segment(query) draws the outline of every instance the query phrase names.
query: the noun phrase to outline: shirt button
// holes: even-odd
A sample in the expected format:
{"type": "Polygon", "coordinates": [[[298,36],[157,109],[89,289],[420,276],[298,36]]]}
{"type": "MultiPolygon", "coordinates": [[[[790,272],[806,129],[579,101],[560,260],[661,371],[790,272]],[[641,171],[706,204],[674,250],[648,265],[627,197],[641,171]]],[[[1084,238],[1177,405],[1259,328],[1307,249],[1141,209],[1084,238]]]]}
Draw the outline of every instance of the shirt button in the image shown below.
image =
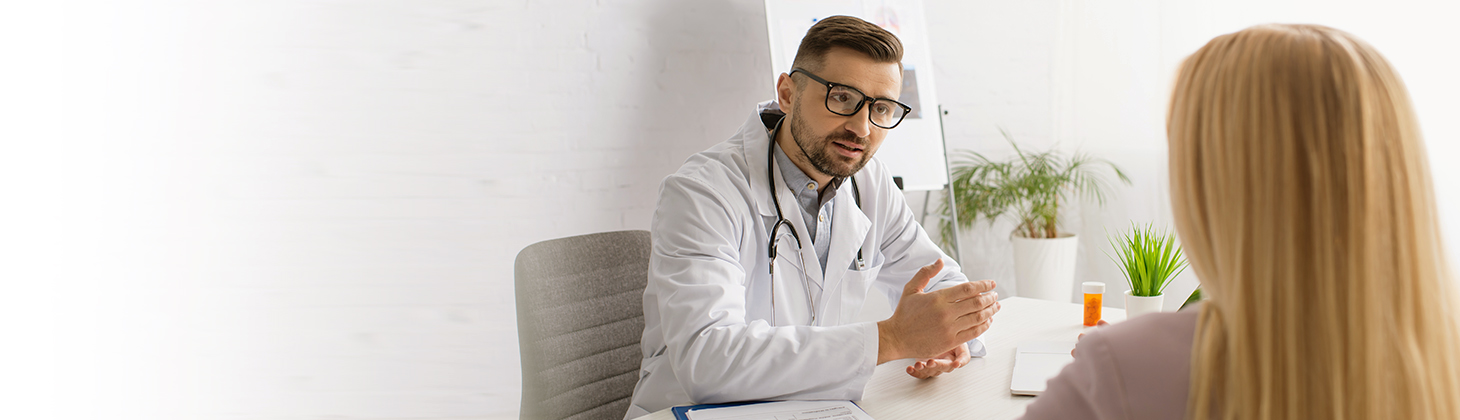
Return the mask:
{"type": "Polygon", "coordinates": [[[825,214],[822,214],[818,216],[819,223],[820,222],[825,222],[825,214]]]}
{"type": "Polygon", "coordinates": [[[807,189],[812,190],[816,189],[816,184],[817,183],[811,182],[807,184],[807,189]]]}

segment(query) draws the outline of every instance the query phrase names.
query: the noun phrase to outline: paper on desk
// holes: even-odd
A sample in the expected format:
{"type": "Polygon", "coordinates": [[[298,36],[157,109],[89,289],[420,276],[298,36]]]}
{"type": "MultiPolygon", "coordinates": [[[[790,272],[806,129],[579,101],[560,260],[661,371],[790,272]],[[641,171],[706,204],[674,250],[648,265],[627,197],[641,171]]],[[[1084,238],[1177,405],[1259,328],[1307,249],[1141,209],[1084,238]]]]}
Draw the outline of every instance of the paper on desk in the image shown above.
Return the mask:
{"type": "Polygon", "coordinates": [[[873,420],[870,416],[858,406],[849,401],[785,401],[691,411],[686,414],[690,420],[873,420]]]}
{"type": "Polygon", "coordinates": [[[1048,380],[1057,376],[1064,367],[1075,360],[1071,352],[1075,347],[1076,343],[1072,341],[1026,341],[1018,344],[1011,381],[1011,394],[1036,396],[1042,394],[1046,387],[1048,380]]]}

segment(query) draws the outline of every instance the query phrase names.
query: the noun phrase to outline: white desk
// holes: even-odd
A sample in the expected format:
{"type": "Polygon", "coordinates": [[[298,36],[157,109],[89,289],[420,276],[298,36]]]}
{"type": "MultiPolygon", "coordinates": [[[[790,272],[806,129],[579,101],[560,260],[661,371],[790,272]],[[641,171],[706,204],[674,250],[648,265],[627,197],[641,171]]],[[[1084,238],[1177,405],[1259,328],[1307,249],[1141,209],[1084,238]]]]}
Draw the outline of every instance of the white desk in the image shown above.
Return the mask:
{"type": "MultiPolygon", "coordinates": [[[[1024,408],[1035,397],[1011,396],[1009,389],[1016,347],[1020,342],[1034,340],[1074,340],[1083,329],[1081,304],[1012,297],[1001,300],[1003,305],[992,326],[981,338],[989,349],[987,357],[974,359],[965,367],[929,380],[918,380],[906,374],[905,368],[912,363],[912,359],[889,362],[877,367],[867,387],[864,399],[857,403],[877,420],[966,417],[993,420],[1014,418],[1023,414],[1024,408]]],[[[1112,323],[1125,319],[1125,310],[1105,307],[1102,318],[1112,323]]],[[[672,413],[667,409],[640,418],[644,420],[674,420],[672,413]]]]}

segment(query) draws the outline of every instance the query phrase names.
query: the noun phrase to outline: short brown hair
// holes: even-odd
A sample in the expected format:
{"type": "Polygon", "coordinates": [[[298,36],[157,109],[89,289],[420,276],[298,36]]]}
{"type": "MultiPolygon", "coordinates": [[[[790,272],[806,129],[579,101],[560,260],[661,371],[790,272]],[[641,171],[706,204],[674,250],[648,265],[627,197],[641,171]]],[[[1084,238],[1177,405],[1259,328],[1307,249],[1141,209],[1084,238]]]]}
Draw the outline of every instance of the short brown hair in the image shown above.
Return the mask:
{"type": "Polygon", "coordinates": [[[876,25],[861,19],[849,16],[832,16],[819,21],[808,30],[801,42],[792,66],[812,71],[819,71],[826,53],[833,47],[844,47],[867,55],[877,62],[902,64],[903,46],[895,35],[876,25]]]}

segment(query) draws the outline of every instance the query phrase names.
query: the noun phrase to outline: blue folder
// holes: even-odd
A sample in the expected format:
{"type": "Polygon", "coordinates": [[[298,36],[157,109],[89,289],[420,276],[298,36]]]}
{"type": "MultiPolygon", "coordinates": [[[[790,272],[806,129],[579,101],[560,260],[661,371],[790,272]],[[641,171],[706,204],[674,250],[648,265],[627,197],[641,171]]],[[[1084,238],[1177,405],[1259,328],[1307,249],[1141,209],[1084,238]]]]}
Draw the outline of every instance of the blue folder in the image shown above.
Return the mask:
{"type": "MultiPolygon", "coordinates": [[[[677,420],[689,420],[687,416],[687,412],[703,409],[719,408],[745,405],[769,403],[778,401],[750,401],[748,402],[742,402],[715,404],[705,404],[673,407],[671,410],[677,420]]],[[[854,401],[852,401],[853,404],[860,406],[854,401]]]]}
{"type": "Polygon", "coordinates": [[[744,405],[765,403],[771,401],[752,401],[748,402],[741,402],[717,404],[702,404],[698,405],[673,407],[672,412],[677,420],[688,420],[687,413],[690,411],[704,409],[730,407],[744,405]]]}

